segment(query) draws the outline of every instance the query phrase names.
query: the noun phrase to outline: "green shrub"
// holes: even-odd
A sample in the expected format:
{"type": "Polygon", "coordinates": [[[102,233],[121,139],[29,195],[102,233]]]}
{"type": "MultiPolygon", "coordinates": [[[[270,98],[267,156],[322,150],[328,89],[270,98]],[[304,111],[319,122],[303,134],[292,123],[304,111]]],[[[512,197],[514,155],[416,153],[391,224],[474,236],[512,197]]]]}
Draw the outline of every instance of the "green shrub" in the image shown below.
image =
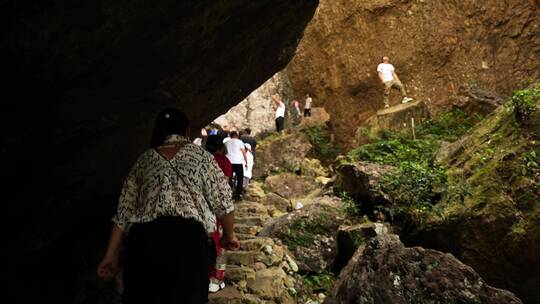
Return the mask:
{"type": "Polygon", "coordinates": [[[458,139],[470,130],[480,119],[478,116],[472,117],[468,115],[460,109],[455,108],[451,111],[441,115],[437,119],[421,124],[417,127],[416,134],[418,138],[428,138],[447,141],[454,141],[458,139]]]}
{"type": "Polygon", "coordinates": [[[333,287],[336,278],[335,275],[329,272],[321,272],[323,273],[308,274],[302,275],[302,285],[304,289],[306,294],[316,294],[320,293],[329,294],[333,287]]]}
{"type": "Polygon", "coordinates": [[[537,105],[540,101],[540,85],[535,88],[514,91],[512,97],[511,102],[511,106],[518,122],[522,124],[527,124],[532,114],[535,110],[537,105]]]}
{"type": "Polygon", "coordinates": [[[358,217],[362,215],[359,207],[357,204],[354,200],[347,192],[343,191],[344,192],[340,192],[336,195],[341,199],[341,206],[344,213],[352,217],[358,217]]]}
{"type": "Polygon", "coordinates": [[[540,169],[540,166],[537,155],[535,150],[531,150],[523,153],[523,159],[522,163],[520,167],[520,172],[522,176],[532,175],[540,169]]]}
{"type": "Polygon", "coordinates": [[[394,166],[398,169],[397,173],[384,176],[378,190],[389,195],[393,203],[391,206],[378,206],[377,210],[393,218],[397,215],[405,213],[420,217],[430,213],[436,213],[440,215],[442,209],[436,205],[442,199],[462,202],[468,194],[468,187],[464,181],[455,181],[449,183],[444,167],[435,163],[434,159],[440,145],[441,140],[456,140],[471,129],[476,119],[468,116],[462,110],[454,110],[441,116],[436,120],[419,125],[416,139],[406,132],[382,131],[380,138],[374,138],[372,143],[364,145],[350,151],[347,158],[353,161],[365,161],[394,166]]]}
{"type": "Polygon", "coordinates": [[[333,161],[337,156],[339,152],[335,144],[331,142],[330,135],[329,131],[319,126],[316,126],[304,129],[308,136],[313,147],[313,151],[315,155],[323,161],[333,161]]]}

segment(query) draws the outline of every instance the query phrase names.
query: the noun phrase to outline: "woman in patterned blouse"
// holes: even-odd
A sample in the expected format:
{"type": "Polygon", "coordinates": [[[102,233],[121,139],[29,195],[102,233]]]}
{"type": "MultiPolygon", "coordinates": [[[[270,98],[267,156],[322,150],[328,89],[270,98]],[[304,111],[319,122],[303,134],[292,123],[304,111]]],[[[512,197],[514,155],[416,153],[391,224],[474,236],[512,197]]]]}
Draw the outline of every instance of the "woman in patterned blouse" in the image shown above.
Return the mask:
{"type": "Polygon", "coordinates": [[[223,229],[222,246],[229,249],[239,249],[239,243],[234,233],[234,208],[231,189],[212,155],[188,140],[189,128],[189,121],[182,111],[172,108],[161,111],[157,118],[151,147],[140,156],[125,181],[120,197],[116,215],[112,219],[114,223],[107,251],[97,270],[99,276],[105,279],[110,279],[117,273],[119,252],[125,235],[126,241],[123,270],[123,282],[124,286],[123,303],[206,303],[209,282],[207,274],[209,245],[208,234],[216,230],[216,215],[220,217],[223,229]]]}

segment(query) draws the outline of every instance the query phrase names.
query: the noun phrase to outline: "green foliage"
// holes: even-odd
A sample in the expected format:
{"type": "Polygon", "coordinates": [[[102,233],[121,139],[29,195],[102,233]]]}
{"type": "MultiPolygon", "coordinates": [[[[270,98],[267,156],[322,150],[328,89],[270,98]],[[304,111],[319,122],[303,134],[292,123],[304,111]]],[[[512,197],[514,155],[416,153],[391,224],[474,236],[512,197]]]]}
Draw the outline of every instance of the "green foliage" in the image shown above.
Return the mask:
{"type": "Polygon", "coordinates": [[[315,127],[306,128],[305,131],[308,136],[313,147],[314,152],[321,160],[326,161],[330,161],[334,160],[337,156],[339,152],[335,144],[331,142],[330,135],[329,131],[319,126],[313,126],[315,127]]]}
{"type": "MultiPolygon", "coordinates": [[[[476,119],[468,116],[462,111],[457,109],[440,116],[437,120],[428,122],[419,126],[416,139],[411,138],[410,134],[403,132],[384,131],[379,138],[372,138],[372,143],[356,148],[348,153],[348,159],[352,161],[365,161],[394,166],[398,169],[397,173],[384,176],[378,190],[389,195],[393,202],[392,206],[377,206],[378,211],[388,215],[392,218],[399,214],[408,213],[420,218],[432,213],[442,216],[442,210],[437,204],[443,198],[447,201],[455,201],[462,202],[470,192],[465,182],[460,180],[449,183],[445,168],[434,161],[435,155],[439,148],[441,140],[454,141],[471,129],[476,119]]],[[[489,151],[486,151],[486,157],[488,157],[489,151]]]]}
{"type": "Polygon", "coordinates": [[[292,222],[289,228],[289,232],[284,238],[284,243],[288,245],[291,250],[295,250],[299,247],[305,247],[312,243],[315,239],[315,235],[309,228],[308,222],[298,219],[292,222]]]}
{"type": "Polygon", "coordinates": [[[412,161],[403,161],[398,166],[399,170],[397,175],[387,175],[383,177],[383,181],[380,183],[381,191],[388,194],[396,204],[403,205],[410,205],[419,211],[431,211],[431,207],[437,203],[440,199],[442,194],[446,191],[447,180],[444,168],[442,166],[412,161]]]}
{"type": "Polygon", "coordinates": [[[283,241],[291,250],[295,250],[299,247],[306,247],[313,243],[317,237],[317,235],[328,233],[328,225],[329,221],[333,221],[330,210],[322,210],[320,214],[315,218],[298,218],[292,221],[289,227],[287,234],[283,236],[283,241]]]}
{"type": "Polygon", "coordinates": [[[515,116],[517,120],[520,124],[527,124],[529,121],[533,112],[535,111],[537,105],[540,101],[540,85],[535,88],[514,91],[512,97],[510,105],[514,112],[515,116]]]}
{"type": "Polygon", "coordinates": [[[387,139],[381,139],[371,144],[364,145],[349,152],[348,156],[354,161],[360,160],[378,163],[388,165],[398,166],[402,162],[409,161],[425,163],[431,161],[431,160],[439,145],[436,141],[432,140],[420,139],[415,140],[407,138],[401,138],[395,135],[387,139]]]}
{"type": "Polygon", "coordinates": [[[334,283],[336,279],[335,275],[329,272],[324,272],[320,273],[302,275],[302,285],[305,290],[306,294],[315,294],[320,293],[329,294],[333,287],[334,283]]]}
{"type": "Polygon", "coordinates": [[[341,200],[341,205],[342,209],[345,213],[346,214],[352,217],[357,217],[361,216],[361,211],[359,207],[352,197],[347,193],[347,192],[343,191],[337,194],[337,195],[341,200]]]}
{"type": "Polygon", "coordinates": [[[292,171],[287,168],[283,167],[275,167],[270,170],[270,174],[273,175],[275,175],[287,173],[292,173],[292,171]]]}
{"type": "Polygon", "coordinates": [[[535,150],[531,150],[526,152],[523,154],[523,161],[520,167],[521,175],[525,176],[534,174],[536,172],[540,169],[540,166],[538,162],[538,158],[535,150]]]}
{"type": "Polygon", "coordinates": [[[472,117],[468,115],[460,109],[454,109],[451,111],[443,114],[436,119],[419,125],[416,131],[418,138],[428,138],[447,141],[455,141],[469,131],[473,127],[475,123],[479,121],[481,117],[472,117]]]}

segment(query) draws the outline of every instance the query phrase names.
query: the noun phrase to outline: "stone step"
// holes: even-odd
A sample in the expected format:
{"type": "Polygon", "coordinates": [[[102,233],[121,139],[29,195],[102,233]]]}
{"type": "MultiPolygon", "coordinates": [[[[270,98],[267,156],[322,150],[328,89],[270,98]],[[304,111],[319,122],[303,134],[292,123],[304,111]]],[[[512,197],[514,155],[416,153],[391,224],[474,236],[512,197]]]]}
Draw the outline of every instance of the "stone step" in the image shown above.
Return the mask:
{"type": "Polygon", "coordinates": [[[262,251],[266,245],[272,247],[276,244],[274,242],[271,238],[261,237],[258,237],[254,238],[240,241],[240,248],[241,250],[250,251],[262,251]]]}
{"type": "Polygon", "coordinates": [[[242,292],[236,288],[232,286],[226,286],[224,289],[216,293],[209,294],[209,300],[208,304],[262,304],[267,303],[256,296],[251,294],[246,294],[242,292]]]}
{"type": "Polygon", "coordinates": [[[280,265],[282,258],[274,253],[269,255],[262,252],[254,251],[246,251],[240,250],[238,251],[226,251],[224,255],[226,261],[228,266],[227,267],[234,265],[239,266],[251,266],[256,263],[261,263],[267,266],[267,267],[280,265]]]}
{"type": "Polygon", "coordinates": [[[268,215],[268,208],[261,204],[244,204],[240,205],[236,205],[235,208],[235,213],[236,215],[241,214],[253,214],[268,215]]]}
{"type": "Polygon", "coordinates": [[[246,216],[236,216],[235,219],[235,224],[241,225],[242,224],[248,226],[258,226],[262,227],[268,217],[269,216],[264,217],[257,215],[248,215],[246,216]]]}
{"type": "Polygon", "coordinates": [[[257,236],[252,234],[236,233],[236,235],[237,239],[241,241],[246,240],[254,239],[258,237],[257,236]]]}
{"type": "Polygon", "coordinates": [[[237,283],[243,280],[245,281],[254,279],[255,277],[255,271],[253,268],[249,267],[232,265],[228,265],[225,272],[225,282],[229,284],[233,283],[237,283]]]}
{"type": "Polygon", "coordinates": [[[234,227],[234,229],[237,234],[244,234],[257,235],[262,229],[262,227],[249,225],[241,224],[235,224],[234,227]]]}
{"type": "Polygon", "coordinates": [[[224,255],[228,265],[245,266],[251,265],[260,260],[260,256],[265,254],[257,251],[247,251],[239,250],[237,251],[225,251],[224,255]]]}

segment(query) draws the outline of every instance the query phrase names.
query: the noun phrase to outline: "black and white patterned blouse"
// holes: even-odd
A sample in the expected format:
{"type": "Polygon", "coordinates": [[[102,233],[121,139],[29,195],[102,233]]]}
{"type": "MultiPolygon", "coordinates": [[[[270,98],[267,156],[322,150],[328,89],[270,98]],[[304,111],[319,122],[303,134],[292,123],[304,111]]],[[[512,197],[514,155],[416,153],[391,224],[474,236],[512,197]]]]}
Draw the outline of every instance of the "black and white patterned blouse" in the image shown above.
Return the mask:
{"type": "Polygon", "coordinates": [[[120,197],[117,212],[112,221],[127,234],[132,224],[149,222],[161,216],[177,216],[194,219],[201,222],[209,233],[216,230],[216,215],[220,217],[234,210],[231,188],[227,183],[223,173],[215,161],[213,156],[201,147],[191,143],[184,137],[173,135],[167,142],[179,142],[183,145],[175,156],[169,161],[153,149],[147,150],[140,156],[130,172],[124,183],[120,197]]]}

